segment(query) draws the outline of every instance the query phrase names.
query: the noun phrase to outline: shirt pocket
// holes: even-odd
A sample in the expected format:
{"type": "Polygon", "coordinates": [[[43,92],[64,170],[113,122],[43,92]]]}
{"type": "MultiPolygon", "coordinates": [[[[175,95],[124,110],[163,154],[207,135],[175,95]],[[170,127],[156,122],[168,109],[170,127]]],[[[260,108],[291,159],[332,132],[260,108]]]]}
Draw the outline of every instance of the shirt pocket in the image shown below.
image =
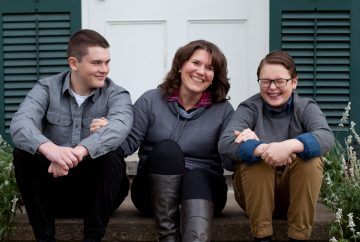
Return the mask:
{"type": "Polygon", "coordinates": [[[44,133],[48,138],[56,144],[58,145],[62,145],[67,146],[71,144],[72,122],[73,124],[72,118],[65,114],[49,110],[46,115],[47,123],[44,133]]]}
{"type": "Polygon", "coordinates": [[[82,121],[82,137],[87,137],[91,135],[90,129],[90,125],[93,119],[94,118],[83,118],[82,121]]]}

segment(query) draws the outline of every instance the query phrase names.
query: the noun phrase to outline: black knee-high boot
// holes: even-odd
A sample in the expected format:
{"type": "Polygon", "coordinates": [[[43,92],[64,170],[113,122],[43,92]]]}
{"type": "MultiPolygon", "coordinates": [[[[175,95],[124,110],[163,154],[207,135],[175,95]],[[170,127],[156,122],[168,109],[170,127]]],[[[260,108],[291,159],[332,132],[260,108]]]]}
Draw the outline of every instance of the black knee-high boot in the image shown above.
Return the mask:
{"type": "Polygon", "coordinates": [[[211,224],[213,217],[213,212],[214,210],[212,202],[204,199],[191,199],[181,202],[181,222],[182,242],[206,242],[210,241],[211,237],[211,224]]]}
{"type": "Polygon", "coordinates": [[[180,241],[179,224],[179,199],[180,187],[182,179],[182,175],[169,175],[149,174],[149,178],[151,189],[151,200],[155,219],[155,223],[158,233],[159,241],[164,242],[175,242],[180,241]]]}

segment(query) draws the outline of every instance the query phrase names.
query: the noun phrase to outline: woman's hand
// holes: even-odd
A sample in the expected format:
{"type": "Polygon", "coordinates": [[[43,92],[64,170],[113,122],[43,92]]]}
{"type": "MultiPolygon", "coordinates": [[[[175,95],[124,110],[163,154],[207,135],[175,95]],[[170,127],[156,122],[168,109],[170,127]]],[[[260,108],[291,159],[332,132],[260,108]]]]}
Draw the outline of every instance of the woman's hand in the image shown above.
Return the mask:
{"type": "Polygon", "coordinates": [[[237,143],[239,144],[249,139],[252,139],[259,140],[259,139],[255,133],[255,132],[248,128],[242,131],[243,132],[238,131],[234,131],[235,139],[235,143],[237,143]]]}
{"type": "Polygon", "coordinates": [[[93,119],[91,124],[90,125],[90,130],[91,132],[95,132],[96,131],[102,127],[107,126],[108,122],[108,120],[104,117],[99,118],[101,119],[93,119]]]}

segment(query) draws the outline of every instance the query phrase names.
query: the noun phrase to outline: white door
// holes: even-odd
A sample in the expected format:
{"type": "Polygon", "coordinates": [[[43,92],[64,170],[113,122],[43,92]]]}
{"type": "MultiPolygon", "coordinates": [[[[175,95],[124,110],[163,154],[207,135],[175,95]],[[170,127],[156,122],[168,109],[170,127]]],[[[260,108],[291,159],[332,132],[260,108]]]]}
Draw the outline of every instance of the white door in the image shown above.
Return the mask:
{"type": "Polygon", "coordinates": [[[203,39],[213,42],[223,51],[228,61],[228,71],[231,83],[229,95],[234,107],[251,95],[258,91],[258,86],[256,80],[256,69],[261,58],[268,52],[269,34],[269,5],[268,0],[226,0],[222,1],[216,0],[82,0],[83,28],[91,28],[103,34],[110,43],[111,59],[111,66],[110,77],[118,84],[126,88],[131,94],[133,103],[145,91],[156,87],[162,82],[164,77],[171,66],[173,55],[177,49],[192,40],[203,39]]]}

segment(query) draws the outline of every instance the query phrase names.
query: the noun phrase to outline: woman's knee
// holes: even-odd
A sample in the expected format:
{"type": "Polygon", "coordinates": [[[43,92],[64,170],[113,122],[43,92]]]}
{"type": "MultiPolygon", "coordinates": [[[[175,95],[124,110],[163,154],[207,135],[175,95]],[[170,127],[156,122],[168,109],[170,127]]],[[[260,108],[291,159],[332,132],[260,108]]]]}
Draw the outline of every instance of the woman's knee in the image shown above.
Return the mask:
{"type": "Polygon", "coordinates": [[[172,175],[183,174],[185,169],[184,160],[184,156],[182,151],[180,147],[175,141],[167,139],[160,142],[156,145],[146,160],[145,165],[149,173],[158,174],[168,175],[172,175]]]}

